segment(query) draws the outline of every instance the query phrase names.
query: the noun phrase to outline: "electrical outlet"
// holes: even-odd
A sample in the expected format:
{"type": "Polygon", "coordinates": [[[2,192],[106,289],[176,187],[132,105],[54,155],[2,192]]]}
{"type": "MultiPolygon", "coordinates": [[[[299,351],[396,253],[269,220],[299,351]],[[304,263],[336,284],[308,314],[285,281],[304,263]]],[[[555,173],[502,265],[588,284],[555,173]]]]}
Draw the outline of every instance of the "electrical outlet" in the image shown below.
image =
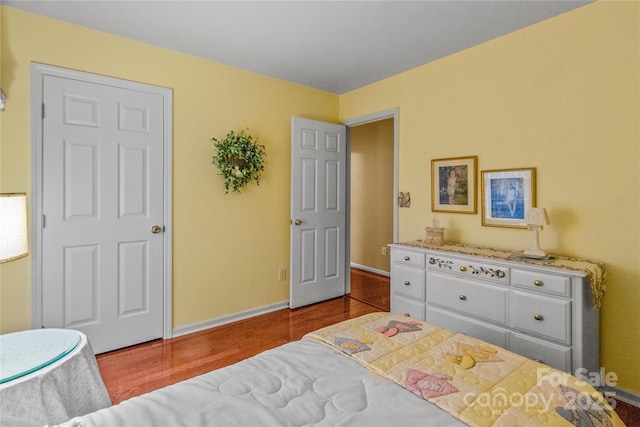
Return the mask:
{"type": "Polygon", "coordinates": [[[384,256],[388,255],[387,254],[387,247],[385,246],[383,246],[381,250],[381,254],[384,256]]]}
{"type": "Polygon", "coordinates": [[[278,276],[280,281],[286,280],[287,272],[286,267],[285,269],[284,267],[279,269],[279,276],[278,276]]]}

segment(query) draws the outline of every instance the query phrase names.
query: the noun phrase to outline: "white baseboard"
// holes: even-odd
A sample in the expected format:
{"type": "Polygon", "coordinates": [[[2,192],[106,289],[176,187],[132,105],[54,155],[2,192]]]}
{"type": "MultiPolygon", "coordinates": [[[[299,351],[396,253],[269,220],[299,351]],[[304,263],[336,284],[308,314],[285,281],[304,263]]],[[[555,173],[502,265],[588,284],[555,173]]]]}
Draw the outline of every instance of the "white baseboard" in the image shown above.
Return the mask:
{"type": "Polygon", "coordinates": [[[385,271],[370,267],[357,264],[352,262],[350,265],[353,268],[366,271],[369,272],[383,276],[390,277],[390,272],[385,271]]]}
{"type": "MultiPolygon", "coordinates": [[[[172,337],[176,337],[192,333],[201,331],[259,315],[275,311],[289,307],[289,301],[282,301],[282,302],[245,311],[188,325],[172,329],[172,337]]],[[[383,276],[389,277],[390,273],[385,271],[366,266],[364,266],[354,263],[350,263],[351,267],[359,269],[383,276]]]]}
{"type": "Polygon", "coordinates": [[[638,408],[640,408],[640,394],[632,391],[613,386],[609,386],[605,388],[605,392],[611,397],[615,399],[629,404],[638,408]]]}
{"type": "Polygon", "coordinates": [[[173,329],[173,337],[176,337],[204,330],[223,325],[240,320],[275,311],[289,307],[289,301],[284,301],[275,304],[224,316],[197,323],[176,328],[173,329]]]}

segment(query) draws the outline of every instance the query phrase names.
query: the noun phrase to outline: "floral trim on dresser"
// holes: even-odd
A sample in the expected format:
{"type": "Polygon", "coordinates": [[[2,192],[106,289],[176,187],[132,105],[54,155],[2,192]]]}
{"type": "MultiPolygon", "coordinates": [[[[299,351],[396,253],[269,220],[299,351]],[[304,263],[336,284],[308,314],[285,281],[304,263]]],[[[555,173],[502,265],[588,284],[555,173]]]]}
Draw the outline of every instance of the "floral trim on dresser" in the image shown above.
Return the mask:
{"type": "Polygon", "coordinates": [[[499,249],[449,242],[439,246],[431,245],[421,239],[402,243],[403,245],[462,254],[483,257],[524,264],[541,265],[583,272],[588,279],[591,288],[594,308],[600,310],[606,289],[606,272],[602,262],[577,258],[561,256],[555,256],[554,258],[541,260],[514,258],[514,251],[499,249]]]}
{"type": "Polygon", "coordinates": [[[504,278],[506,275],[505,271],[500,269],[487,268],[483,267],[475,267],[469,264],[468,268],[469,267],[474,275],[478,275],[478,276],[482,275],[494,278],[504,278]]]}
{"type": "Polygon", "coordinates": [[[453,261],[447,260],[443,260],[438,258],[430,257],[429,260],[429,264],[431,265],[435,265],[439,268],[445,268],[451,270],[453,265],[453,261]]]}

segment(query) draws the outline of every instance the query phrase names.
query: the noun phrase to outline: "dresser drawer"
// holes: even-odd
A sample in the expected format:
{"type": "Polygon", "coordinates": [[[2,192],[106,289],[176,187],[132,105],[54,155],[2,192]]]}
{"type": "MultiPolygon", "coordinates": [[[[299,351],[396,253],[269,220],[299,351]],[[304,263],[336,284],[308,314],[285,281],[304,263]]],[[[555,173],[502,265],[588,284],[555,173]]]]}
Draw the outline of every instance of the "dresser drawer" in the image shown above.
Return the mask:
{"type": "Polygon", "coordinates": [[[511,274],[511,282],[513,286],[525,289],[529,289],[546,293],[568,297],[571,296],[571,280],[569,277],[540,272],[515,269],[512,269],[511,274]]]}
{"type": "Polygon", "coordinates": [[[510,293],[510,326],[522,331],[553,339],[567,344],[571,344],[571,301],[512,290],[510,293]]]}
{"type": "Polygon", "coordinates": [[[571,348],[557,345],[528,336],[516,333],[512,333],[509,340],[510,342],[509,349],[514,352],[547,365],[565,372],[571,372],[571,361],[572,355],[571,348]]]}
{"type": "Polygon", "coordinates": [[[392,258],[391,260],[394,264],[411,266],[421,268],[425,268],[425,261],[426,255],[421,252],[417,252],[400,249],[392,248],[392,258]]]}
{"type": "Polygon", "coordinates": [[[429,254],[427,258],[427,268],[430,270],[439,271],[445,273],[452,273],[457,275],[469,277],[469,279],[486,281],[509,285],[509,267],[499,266],[467,260],[460,259],[432,254],[429,254]]]}
{"type": "Polygon", "coordinates": [[[424,312],[425,310],[425,305],[422,303],[404,298],[396,294],[395,294],[391,300],[391,312],[393,313],[400,314],[411,317],[415,319],[425,321],[425,316],[424,312]]]}
{"type": "Polygon", "coordinates": [[[458,333],[463,333],[482,340],[500,347],[507,348],[508,336],[508,331],[499,327],[482,322],[475,319],[472,319],[431,306],[427,304],[426,313],[426,321],[431,323],[458,333]]]}
{"type": "Polygon", "coordinates": [[[400,266],[392,266],[391,285],[392,292],[414,298],[421,302],[425,302],[425,278],[426,274],[425,270],[400,266]]]}
{"type": "Polygon", "coordinates": [[[427,303],[451,309],[463,313],[502,324],[506,324],[506,309],[509,289],[470,281],[453,276],[429,271],[427,275],[427,292],[426,299],[427,303]]]}

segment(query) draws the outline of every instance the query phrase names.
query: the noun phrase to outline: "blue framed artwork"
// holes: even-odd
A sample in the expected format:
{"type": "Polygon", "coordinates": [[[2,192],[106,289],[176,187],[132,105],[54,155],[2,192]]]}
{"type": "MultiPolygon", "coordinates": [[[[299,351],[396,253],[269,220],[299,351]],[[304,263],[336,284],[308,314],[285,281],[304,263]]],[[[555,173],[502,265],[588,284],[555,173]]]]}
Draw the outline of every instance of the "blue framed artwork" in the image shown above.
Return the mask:
{"type": "Polygon", "coordinates": [[[432,183],[432,212],[445,212],[477,214],[476,184],[477,176],[477,156],[464,157],[440,159],[434,159],[431,161],[432,183]]]}
{"type": "Polygon", "coordinates": [[[492,170],[482,171],[481,189],[482,197],[482,225],[491,226],[526,228],[525,213],[532,207],[536,207],[536,172],[535,168],[492,170]]]}

